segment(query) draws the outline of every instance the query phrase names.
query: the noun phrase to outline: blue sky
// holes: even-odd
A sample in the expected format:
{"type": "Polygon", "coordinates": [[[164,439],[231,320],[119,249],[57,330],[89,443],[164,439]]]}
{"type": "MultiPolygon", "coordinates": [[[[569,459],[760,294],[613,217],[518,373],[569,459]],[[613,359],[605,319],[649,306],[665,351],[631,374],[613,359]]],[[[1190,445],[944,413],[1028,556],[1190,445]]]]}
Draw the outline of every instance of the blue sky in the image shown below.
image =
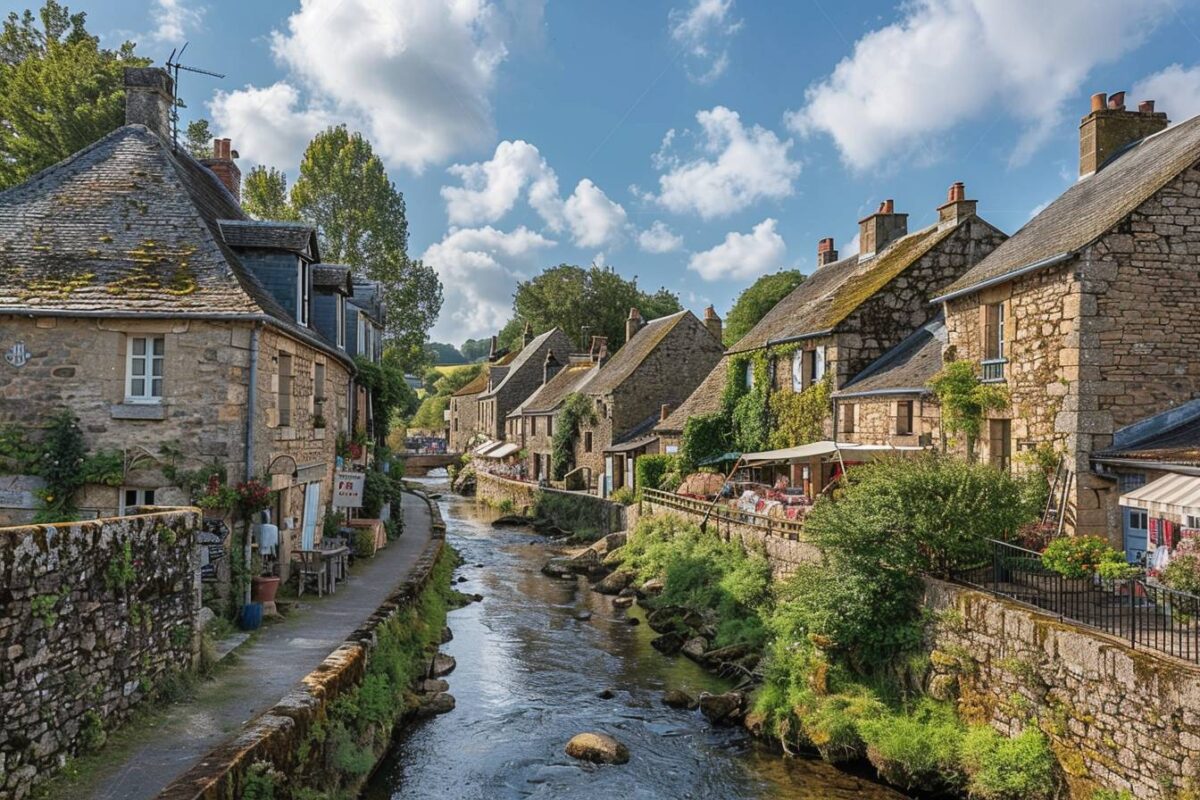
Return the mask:
{"type": "MultiPolygon", "coordinates": [[[[810,272],[818,238],[833,235],[843,256],[855,250],[856,221],[888,197],[909,215],[910,230],[932,223],[949,184],[962,179],[984,218],[1012,233],[1077,178],[1077,125],[1094,91],[1130,90],[1129,103],[1151,98],[1177,122],[1200,113],[1200,3],[1171,0],[921,0],[907,2],[692,0],[543,3],[539,0],[241,0],[95,0],[70,3],[109,44],[132,37],[141,53],[160,61],[181,41],[190,41],[186,62],[227,73],[223,81],[187,75],[181,89],[190,114],[207,116],[241,154],[243,167],[266,162],[294,176],[300,153],[313,131],[341,121],[369,136],[408,202],[411,253],[439,269],[447,300],[433,338],[455,342],[492,333],[509,315],[514,282],[559,262],[607,264],[651,290],[666,285],[695,311],[712,302],[723,315],[740,290],[760,274],[791,266],[810,272]]],[[[27,5],[4,0],[6,11],[27,5]]]]}

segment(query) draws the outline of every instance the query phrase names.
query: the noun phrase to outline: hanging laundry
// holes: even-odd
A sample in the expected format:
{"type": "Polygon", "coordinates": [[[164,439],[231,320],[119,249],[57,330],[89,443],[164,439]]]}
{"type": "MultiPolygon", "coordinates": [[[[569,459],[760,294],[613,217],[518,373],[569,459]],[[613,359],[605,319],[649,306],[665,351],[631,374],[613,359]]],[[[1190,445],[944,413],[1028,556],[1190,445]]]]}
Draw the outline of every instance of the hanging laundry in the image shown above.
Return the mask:
{"type": "Polygon", "coordinates": [[[1156,546],[1159,542],[1160,518],[1150,518],[1148,522],[1148,543],[1150,547],[1156,546]]]}

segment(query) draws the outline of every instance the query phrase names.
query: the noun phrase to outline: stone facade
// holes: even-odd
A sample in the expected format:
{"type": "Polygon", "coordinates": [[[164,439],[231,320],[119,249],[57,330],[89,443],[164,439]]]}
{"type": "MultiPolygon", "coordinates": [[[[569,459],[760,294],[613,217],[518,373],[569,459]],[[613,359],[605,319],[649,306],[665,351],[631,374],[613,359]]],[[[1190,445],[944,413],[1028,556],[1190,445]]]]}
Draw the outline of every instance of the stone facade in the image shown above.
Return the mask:
{"type": "Polygon", "coordinates": [[[934,395],[902,395],[849,398],[835,402],[837,431],[836,441],[875,445],[920,446],[927,443],[940,444],[942,435],[940,407],[934,395]],[[908,433],[900,433],[909,417],[908,408],[911,408],[911,425],[908,433]],[[846,421],[848,416],[853,416],[853,425],[848,427],[846,421]]]}
{"type": "MultiPolygon", "coordinates": [[[[602,534],[625,530],[636,524],[636,509],[588,494],[538,486],[529,482],[512,480],[480,471],[477,475],[476,499],[494,506],[506,501],[519,510],[532,510],[537,504],[539,493],[553,494],[585,507],[586,511],[578,512],[575,516],[584,516],[599,520],[596,528],[603,528],[602,534]]],[[[548,510],[551,515],[550,521],[555,524],[567,524],[565,520],[553,519],[553,508],[548,510]]]]}
{"type": "Polygon", "coordinates": [[[479,392],[468,394],[451,396],[449,406],[451,417],[449,440],[449,448],[451,452],[466,452],[471,441],[479,433],[478,404],[479,392]]]}
{"type": "Polygon", "coordinates": [[[66,759],[87,751],[108,730],[120,723],[166,674],[192,668],[198,649],[200,597],[199,556],[194,542],[201,518],[195,510],[175,509],[156,513],[54,526],[29,526],[0,530],[0,582],[5,600],[0,605],[0,789],[0,800],[27,798],[36,781],[53,773],[66,759]]]}
{"type": "Polygon", "coordinates": [[[491,438],[499,440],[506,437],[508,415],[542,384],[544,372],[543,366],[548,353],[552,353],[562,364],[568,360],[573,345],[564,332],[556,328],[531,340],[508,365],[492,368],[488,389],[479,396],[478,423],[480,431],[491,438]]]}

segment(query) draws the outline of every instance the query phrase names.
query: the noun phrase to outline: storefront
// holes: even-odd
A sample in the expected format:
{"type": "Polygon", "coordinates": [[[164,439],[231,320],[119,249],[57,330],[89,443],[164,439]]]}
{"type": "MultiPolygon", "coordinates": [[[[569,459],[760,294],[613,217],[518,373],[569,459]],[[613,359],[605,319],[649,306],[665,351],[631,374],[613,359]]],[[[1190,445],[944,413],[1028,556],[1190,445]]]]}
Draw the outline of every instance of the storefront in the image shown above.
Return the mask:
{"type": "Polygon", "coordinates": [[[1200,477],[1186,474],[1169,473],[1120,495],[1119,503],[1121,511],[1124,550],[1130,563],[1145,563],[1150,567],[1152,561],[1168,558],[1167,554],[1155,555],[1158,548],[1163,545],[1168,551],[1176,546],[1181,539],[1200,535],[1200,477]]]}

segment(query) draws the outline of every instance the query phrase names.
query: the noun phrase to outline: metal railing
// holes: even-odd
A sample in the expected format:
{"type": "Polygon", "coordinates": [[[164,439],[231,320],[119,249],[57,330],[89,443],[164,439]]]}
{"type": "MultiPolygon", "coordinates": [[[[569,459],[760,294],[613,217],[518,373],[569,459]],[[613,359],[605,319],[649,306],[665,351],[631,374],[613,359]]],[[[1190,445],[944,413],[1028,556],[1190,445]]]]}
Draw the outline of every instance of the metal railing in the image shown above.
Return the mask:
{"type": "Polygon", "coordinates": [[[952,573],[956,581],[1057,616],[1061,620],[1095,629],[1126,641],[1131,647],[1157,651],[1194,663],[1200,663],[1200,597],[1170,589],[1140,577],[1117,580],[1103,579],[1098,576],[1069,578],[1045,567],[1040,553],[997,540],[991,540],[991,562],[952,573]]]}
{"type": "MultiPolygon", "coordinates": [[[[793,540],[802,539],[803,527],[802,522],[763,515],[734,508],[718,503],[712,509],[707,519],[730,524],[753,526],[760,529],[766,534],[793,540]]],[[[659,490],[642,489],[642,500],[671,510],[704,518],[710,507],[710,501],[695,499],[659,490]]]]}
{"type": "Polygon", "coordinates": [[[989,359],[982,361],[982,374],[981,378],[982,382],[1001,382],[1005,380],[1004,372],[1004,368],[1007,362],[1006,358],[999,358],[995,359],[989,359]]]}

